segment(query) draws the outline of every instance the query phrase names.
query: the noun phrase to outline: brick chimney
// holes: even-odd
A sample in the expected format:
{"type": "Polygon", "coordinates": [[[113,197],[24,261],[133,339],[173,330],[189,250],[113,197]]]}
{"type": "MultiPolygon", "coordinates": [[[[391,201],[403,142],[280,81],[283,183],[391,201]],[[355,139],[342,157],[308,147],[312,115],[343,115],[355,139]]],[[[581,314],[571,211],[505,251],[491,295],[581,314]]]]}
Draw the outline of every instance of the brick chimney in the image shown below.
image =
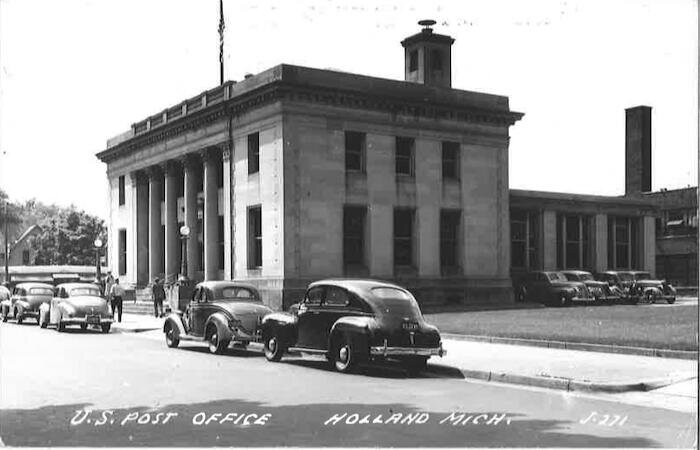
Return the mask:
{"type": "Polygon", "coordinates": [[[647,106],[638,106],[626,109],[625,164],[625,195],[630,196],[651,191],[651,179],[652,175],[651,168],[651,107],[647,106]]]}

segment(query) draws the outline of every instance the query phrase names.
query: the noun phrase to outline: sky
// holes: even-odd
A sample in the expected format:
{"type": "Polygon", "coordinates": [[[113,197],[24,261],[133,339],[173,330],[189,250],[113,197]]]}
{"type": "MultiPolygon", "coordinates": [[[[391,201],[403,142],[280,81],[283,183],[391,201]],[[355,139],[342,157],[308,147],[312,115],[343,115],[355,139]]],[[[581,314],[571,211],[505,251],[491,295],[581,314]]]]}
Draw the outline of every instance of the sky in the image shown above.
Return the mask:
{"type": "MultiPolygon", "coordinates": [[[[435,32],[456,38],[452,51],[453,88],[509,96],[511,109],[526,114],[510,131],[510,188],[607,195],[624,194],[624,109],[639,105],[652,106],[652,189],[698,185],[698,9],[694,0],[473,0],[467,1],[225,0],[225,79],[238,80],[282,63],[332,69],[400,80],[404,78],[402,39],[419,31],[418,19],[436,19],[435,32]]],[[[94,155],[105,148],[107,139],[129,129],[132,124],[218,84],[218,0],[0,0],[0,186],[14,200],[36,199],[46,203],[74,206],[105,218],[108,214],[106,168],[94,155]]]]}

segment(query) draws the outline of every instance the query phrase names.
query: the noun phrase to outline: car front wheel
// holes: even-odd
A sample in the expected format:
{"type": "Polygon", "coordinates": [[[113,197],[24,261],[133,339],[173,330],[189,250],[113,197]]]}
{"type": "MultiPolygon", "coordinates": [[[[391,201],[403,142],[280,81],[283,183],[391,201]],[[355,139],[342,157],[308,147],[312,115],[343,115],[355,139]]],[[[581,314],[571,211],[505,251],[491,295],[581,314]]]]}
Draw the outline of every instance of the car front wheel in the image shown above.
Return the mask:
{"type": "Polygon", "coordinates": [[[174,327],[170,324],[166,325],[165,334],[166,345],[170,348],[177,348],[179,344],[179,340],[175,333],[174,327]]]}
{"type": "Polygon", "coordinates": [[[352,371],[356,364],[356,355],[350,339],[346,338],[336,346],[333,354],[334,368],[341,373],[348,373],[352,371]]]}
{"type": "Polygon", "coordinates": [[[667,299],[667,303],[670,304],[671,304],[675,303],[676,299],[675,297],[671,297],[667,299]]]}
{"type": "Polygon", "coordinates": [[[278,336],[272,335],[267,338],[264,343],[264,353],[267,360],[272,362],[276,362],[280,361],[283,355],[285,350],[283,345],[281,341],[278,336]]]}
{"type": "Polygon", "coordinates": [[[213,326],[209,328],[207,335],[208,348],[211,354],[219,354],[223,353],[228,346],[228,342],[220,338],[217,328],[213,326]]]}

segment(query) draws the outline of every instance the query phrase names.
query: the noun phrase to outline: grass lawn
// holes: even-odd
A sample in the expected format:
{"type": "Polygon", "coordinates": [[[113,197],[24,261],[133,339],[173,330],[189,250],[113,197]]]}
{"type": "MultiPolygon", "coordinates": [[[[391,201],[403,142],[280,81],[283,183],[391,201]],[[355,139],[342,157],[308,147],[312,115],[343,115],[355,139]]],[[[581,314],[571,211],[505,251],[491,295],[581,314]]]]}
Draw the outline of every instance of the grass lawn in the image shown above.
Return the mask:
{"type": "Polygon", "coordinates": [[[576,306],[565,308],[518,309],[468,312],[456,312],[425,314],[426,320],[439,328],[440,332],[500,337],[510,337],[621,345],[663,349],[686,350],[698,350],[698,304],[667,307],[656,307],[644,305],[588,306],[576,306]]]}

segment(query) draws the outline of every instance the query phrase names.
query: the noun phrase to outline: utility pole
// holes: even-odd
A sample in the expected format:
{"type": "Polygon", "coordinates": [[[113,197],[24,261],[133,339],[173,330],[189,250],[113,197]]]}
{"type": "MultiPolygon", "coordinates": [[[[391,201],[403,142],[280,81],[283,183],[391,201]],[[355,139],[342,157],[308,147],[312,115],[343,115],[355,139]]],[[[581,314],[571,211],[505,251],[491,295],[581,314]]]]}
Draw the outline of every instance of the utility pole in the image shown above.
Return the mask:
{"type": "Polygon", "coordinates": [[[4,204],[4,226],[5,248],[5,282],[9,283],[9,251],[8,228],[8,212],[7,208],[8,200],[6,197],[4,204]]]}
{"type": "Polygon", "coordinates": [[[219,33],[219,38],[220,50],[219,54],[220,66],[220,85],[224,85],[224,36],[225,24],[224,17],[223,0],[220,0],[220,18],[218,31],[219,33]]]}

